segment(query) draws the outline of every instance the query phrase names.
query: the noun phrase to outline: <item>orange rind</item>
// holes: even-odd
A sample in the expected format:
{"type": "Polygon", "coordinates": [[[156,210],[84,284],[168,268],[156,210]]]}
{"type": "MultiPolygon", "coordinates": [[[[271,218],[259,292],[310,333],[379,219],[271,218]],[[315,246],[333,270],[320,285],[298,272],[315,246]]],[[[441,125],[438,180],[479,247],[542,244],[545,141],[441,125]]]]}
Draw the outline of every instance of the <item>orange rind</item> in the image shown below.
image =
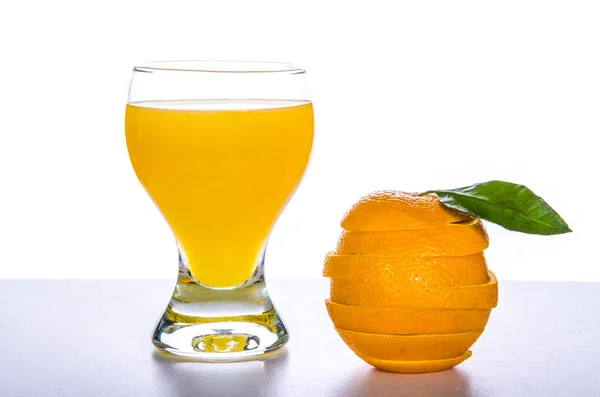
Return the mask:
{"type": "Polygon", "coordinates": [[[352,232],[344,231],[339,240],[335,254],[364,254],[393,257],[412,256],[426,257],[431,256],[464,256],[476,254],[485,250],[489,245],[489,239],[481,220],[476,220],[469,223],[434,229],[391,231],[367,232],[352,232]]]}
{"type": "Polygon", "coordinates": [[[490,309],[497,306],[498,292],[497,280],[493,273],[489,271],[490,279],[488,283],[470,286],[446,287],[438,287],[403,285],[375,281],[369,282],[358,280],[331,279],[330,295],[331,301],[344,305],[390,307],[420,308],[443,309],[490,309]]]}
{"type": "Polygon", "coordinates": [[[460,356],[454,358],[439,360],[406,361],[386,360],[362,356],[358,356],[365,362],[381,370],[398,373],[411,374],[437,372],[449,369],[463,362],[471,356],[472,352],[469,350],[460,356]]]}
{"type": "Polygon", "coordinates": [[[326,305],[329,316],[336,327],[346,330],[368,333],[404,335],[433,334],[446,334],[483,331],[489,318],[492,309],[423,309],[419,308],[352,306],[335,303],[327,298],[326,305]]]}
{"type": "Polygon", "coordinates": [[[442,286],[474,285],[487,283],[489,279],[488,270],[484,254],[482,252],[467,256],[417,257],[419,256],[387,257],[368,255],[338,255],[330,252],[326,257],[323,275],[331,279],[361,280],[365,282],[377,281],[405,285],[442,286]]]}
{"type": "Polygon", "coordinates": [[[372,357],[385,360],[407,361],[422,360],[433,360],[448,359],[462,355],[474,344],[482,332],[474,332],[454,334],[401,335],[374,334],[343,330],[336,327],[336,330],[348,347],[359,356],[372,357]]]}
{"type": "Polygon", "coordinates": [[[342,228],[348,231],[378,231],[401,230],[412,230],[443,226],[473,220],[468,214],[445,207],[434,193],[421,196],[416,193],[409,193],[394,191],[376,191],[362,198],[347,212],[341,223],[342,228]]]}

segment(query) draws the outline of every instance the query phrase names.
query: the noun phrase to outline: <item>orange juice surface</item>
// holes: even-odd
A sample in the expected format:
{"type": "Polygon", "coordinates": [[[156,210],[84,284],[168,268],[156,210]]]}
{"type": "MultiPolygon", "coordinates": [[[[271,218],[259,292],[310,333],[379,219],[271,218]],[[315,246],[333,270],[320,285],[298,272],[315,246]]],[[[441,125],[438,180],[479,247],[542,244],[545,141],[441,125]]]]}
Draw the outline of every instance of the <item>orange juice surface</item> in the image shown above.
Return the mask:
{"type": "Polygon", "coordinates": [[[300,181],[308,162],[313,140],[313,112],[311,103],[300,101],[245,100],[241,101],[174,101],[140,102],[127,105],[126,116],[126,138],[131,161],[139,179],[166,219],[179,243],[194,278],[207,287],[226,288],[240,285],[250,278],[259,262],[270,232],[278,216],[300,181]]]}

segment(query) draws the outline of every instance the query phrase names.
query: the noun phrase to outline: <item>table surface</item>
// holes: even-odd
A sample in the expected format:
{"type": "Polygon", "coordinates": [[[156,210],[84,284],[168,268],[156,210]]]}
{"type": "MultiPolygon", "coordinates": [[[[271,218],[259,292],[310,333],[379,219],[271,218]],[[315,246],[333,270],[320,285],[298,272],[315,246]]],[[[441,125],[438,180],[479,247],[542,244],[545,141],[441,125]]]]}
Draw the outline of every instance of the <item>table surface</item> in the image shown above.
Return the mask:
{"type": "Polygon", "coordinates": [[[376,370],[363,362],[348,349],[334,331],[322,301],[328,294],[328,280],[273,280],[268,284],[272,297],[291,334],[290,343],[276,354],[263,360],[216,364],[171,360],[156,352],[150,342],[150,332],[170,296],[174,281],[152,280],[104,280],[92,281],[0,280],[0,396],[82,397],[87,396],[212,396],[343,397],[412,396],[600,396],[600,283],[501,282],[499,305],[493,312],[486,331],[472,349],[473,357],[454,369],[433,374],[401,375],[376,370]]]}

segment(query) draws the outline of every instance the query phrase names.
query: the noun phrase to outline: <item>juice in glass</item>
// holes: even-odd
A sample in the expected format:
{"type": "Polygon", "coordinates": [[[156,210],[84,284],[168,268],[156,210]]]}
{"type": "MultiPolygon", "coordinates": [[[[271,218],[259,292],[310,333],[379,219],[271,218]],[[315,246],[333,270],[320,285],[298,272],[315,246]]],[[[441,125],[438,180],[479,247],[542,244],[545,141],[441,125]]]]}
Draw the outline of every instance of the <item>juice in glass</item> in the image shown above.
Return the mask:
{"type": "Polygon", "coordinates": [[[313,108],[309,101],[264,100],[188,101],[149,101],[128,103],[126,113],[126,137],[130,158],[138,178],[167,221],[177,240],[182,254],[194,279],[201,284],[213,288],[232,288],[243,284],[251,278],[262,258],[268,237],[277,218],[299,183],[307,165],[313,141],[313,108]]]}

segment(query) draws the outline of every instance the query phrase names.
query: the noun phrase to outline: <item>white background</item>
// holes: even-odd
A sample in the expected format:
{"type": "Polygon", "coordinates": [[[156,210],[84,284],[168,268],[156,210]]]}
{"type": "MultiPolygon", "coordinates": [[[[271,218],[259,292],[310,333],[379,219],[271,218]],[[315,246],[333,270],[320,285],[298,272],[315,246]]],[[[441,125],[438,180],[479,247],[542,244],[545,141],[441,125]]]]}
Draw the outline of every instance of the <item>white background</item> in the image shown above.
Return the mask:
{"type": "Polygon", "coordinates": [[[488,228],[492,239],[487,261],[500,279],[555,280],[600,280],[600,265],[597,253],[599,216],[598,147],[596,140],[600,125],[600,5],[595,1],[325,1],[112,1],[96,2],[55,0],[51,1],[6,1],[0,7],[0,277],[65,278],[174,278],[176,271],[176,249],[168,228],[140,186],[130,166],[124,141],[123,120],[131,66],[142,61],[180,59],[235,59],[289,61],[307,68],[316,112],[316,140],[311,163],[303,183],[274,230],[267,259],[267,277],[320,277],[323,257],[336,244],[341,216],[355,200],[374,189],[420,190],[458,187],[497,178],[526,184],[558,210],[575,232],[556,237],[539,237],[508,232],[491,224],[488,228]]]}

